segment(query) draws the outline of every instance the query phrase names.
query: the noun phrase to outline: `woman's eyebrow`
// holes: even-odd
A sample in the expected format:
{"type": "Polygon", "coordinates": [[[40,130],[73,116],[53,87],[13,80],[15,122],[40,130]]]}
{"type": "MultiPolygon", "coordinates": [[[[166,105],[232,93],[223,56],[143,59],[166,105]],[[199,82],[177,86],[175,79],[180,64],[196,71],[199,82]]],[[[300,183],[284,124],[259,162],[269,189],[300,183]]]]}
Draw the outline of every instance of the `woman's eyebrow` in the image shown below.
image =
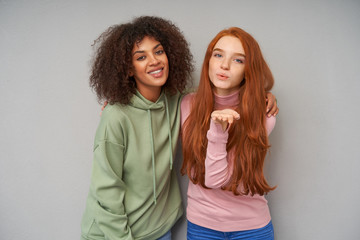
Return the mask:
{"type": "Polygon", "coordinates": [[[217,48],[213,49],[213,53],[215,51],[217,51],[223,52],[223,50],[219,48],[217,48]]]}
{"type": "Polygon", "coordinates": [[[160,46],[161,46],[161,43],[158,44],[153,48],[154,50],[160,46]]]}
{"type": "MultiPolygon", "coordinates": [[[[215,51],[224,52],[224,50],[219,48],[215,48],[214,50],[213,48],[213,53],[215,51]]],[[[241,53],[236,53],[235,51],[234,55],[237,55],[245,57],[245,54],[241,53]]]]}
{"type": "MultiPolygon", "coordinates": [[[[140,51],[135,51],[133,54],[133,56],[138,53],[142,53],[141,54],[145,52],[144,50],[138,50],[140,51]]],[[[161,47],[161,43],[157,44],[153,49],[154,50],[158,48],[160,45],[161,47]]]]}

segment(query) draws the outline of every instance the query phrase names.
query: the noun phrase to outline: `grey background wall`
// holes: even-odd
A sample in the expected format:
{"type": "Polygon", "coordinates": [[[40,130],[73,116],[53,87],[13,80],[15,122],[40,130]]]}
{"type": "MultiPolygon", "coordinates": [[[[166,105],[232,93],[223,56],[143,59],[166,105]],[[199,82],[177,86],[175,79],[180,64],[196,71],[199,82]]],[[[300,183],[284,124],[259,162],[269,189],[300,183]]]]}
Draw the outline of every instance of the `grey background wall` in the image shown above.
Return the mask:
{"type": "MultiPolygon", "coordinates": [[[[276,79],[273,91],[279,101],[280,113],[277,120],[277,125],[270,138],[272,148],[266,164],[266,174],[271,184],[279,186],[268,197],[277,240],[296,239],[359,239],[360,233],[360,174],[359,102],[360,82],[360,0],[260,1],[193,1],[189,0],[175,1],[114,1],[50,1],[0,0],[0,223],[0,238],[6,240],[28,239],[33,240],[79,239],[81,215],[84,209],[90,179],[93,139],[99,119],[100,106],[88,85],[89,61],[92,55],[91,44],[98,35],[111,25],[131,20],[136,15],[156,15],[170,19],[180,27],[191,44],[196,63],[196,70],[193,76],[197,83],[205,48],[212,37],[224,27],[239,26],[251,33],[259,42],[276,79]]],[[[185,239],[185,226],[183,218],[174,229],[174,239],[185,239]]],[[[186,192],[186,177],[180,177],[184,199],[186,192]]],[[[181,154],[177,154],[177,165],[181,165],[181,154]]]]}

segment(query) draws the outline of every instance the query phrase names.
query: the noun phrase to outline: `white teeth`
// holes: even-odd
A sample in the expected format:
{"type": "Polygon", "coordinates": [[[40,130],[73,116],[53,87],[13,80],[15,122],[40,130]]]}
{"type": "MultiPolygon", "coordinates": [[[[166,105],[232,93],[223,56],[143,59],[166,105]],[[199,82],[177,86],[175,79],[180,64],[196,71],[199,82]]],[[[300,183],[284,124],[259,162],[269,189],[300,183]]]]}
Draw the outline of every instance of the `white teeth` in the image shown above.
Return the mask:
{"type": "Polygon", "coordinates": [[[162,70],[161,68],[160,70],[152,71],[154,72],[149,72],[149,74],[156,74],[161,72],[162,70]]]}

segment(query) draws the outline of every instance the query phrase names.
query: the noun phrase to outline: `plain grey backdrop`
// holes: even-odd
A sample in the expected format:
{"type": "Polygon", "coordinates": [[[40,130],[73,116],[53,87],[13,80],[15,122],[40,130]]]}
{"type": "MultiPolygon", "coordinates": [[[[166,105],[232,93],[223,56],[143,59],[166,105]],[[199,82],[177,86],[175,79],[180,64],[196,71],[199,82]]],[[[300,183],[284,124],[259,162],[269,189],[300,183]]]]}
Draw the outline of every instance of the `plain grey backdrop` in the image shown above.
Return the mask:
{"type": "MultiPolygon", "coordinates": [[[[81,217],[84,209],[90,181],[93,139],[99,119],[100,107],[88,84],[93,41],[109,26],[131,20],[138,15],[155,15],[169,19],[179,26],[190,43],[196,62],[196,70],[193,75],[196,87],[206,46],[214,35],[225,27],[238,26],[252,34],[258,41],[275,77],[275,86],[272,91],[276,95],[280,109],[276,126],[270,137],[272,147],[266,163],[266,175],[270,183],[279,187],[267,196],[274,226],[276,239],[285,240],[359,239],[360,233],[360,139],[359,114],[360,70],[360,0],[309,0],[305,1],[265,0],[246,1],[178,0],[128,1],[0,0],[0,200],[0,240],[68,240],[79,239],[81,217]]],[[[174,239],[186,239],[186,226],[183,218],[173,230],[174,239]]],[[[187,177],[180,177],[184,200],[186,197],[187,177]]],[[[179,152],[176,160],[179,168],[182,160],[179,152]]]]}

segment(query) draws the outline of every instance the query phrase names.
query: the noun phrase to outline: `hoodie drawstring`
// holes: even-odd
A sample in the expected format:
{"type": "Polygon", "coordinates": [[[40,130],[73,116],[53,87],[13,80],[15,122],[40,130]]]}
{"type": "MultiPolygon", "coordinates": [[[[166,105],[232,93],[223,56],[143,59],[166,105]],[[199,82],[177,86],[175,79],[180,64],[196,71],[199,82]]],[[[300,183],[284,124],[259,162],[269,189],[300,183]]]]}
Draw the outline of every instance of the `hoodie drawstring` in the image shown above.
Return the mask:
{"type": "MultiPolygon", "coordinates": [[[[157,203],[156,198],[156,180],[155,161],[154,145],[153,136],[152,127],[151,110],[149,109],[147,110],[149,121],[150,136],[151,150],[152,163],[153,177],[153,195],[155,205],[157,203]]],[[[165,97],[165,109],[167,118],[168,126],[168,131],[170,154],[170,170],[172,170],[173,162],[172,143],[171,125],[170,120],[168,105],[168,102],[166,96],[165,97]]]]}
{"type": "Polygon", "coordinates": [[[153,176],[153,193],[154,201],[155,205],[157,203],[156,198],[156,188],[155,165],[154,147],[153,138],[152,127],[151,112],[149,108],[147,111],[148,112],[149,122],[150,135],[151,149],[152,162],[153,176]]]}
{"type": "Polygon", "coordinates": [[[166,111],[168,126],[169,146],[170,144],[170,170],[172,170],[173,161],[172,144],[172,142],[171,127],[170,120],[168,106],[167,98],[165,95],[165,101],[166,111]]]}

